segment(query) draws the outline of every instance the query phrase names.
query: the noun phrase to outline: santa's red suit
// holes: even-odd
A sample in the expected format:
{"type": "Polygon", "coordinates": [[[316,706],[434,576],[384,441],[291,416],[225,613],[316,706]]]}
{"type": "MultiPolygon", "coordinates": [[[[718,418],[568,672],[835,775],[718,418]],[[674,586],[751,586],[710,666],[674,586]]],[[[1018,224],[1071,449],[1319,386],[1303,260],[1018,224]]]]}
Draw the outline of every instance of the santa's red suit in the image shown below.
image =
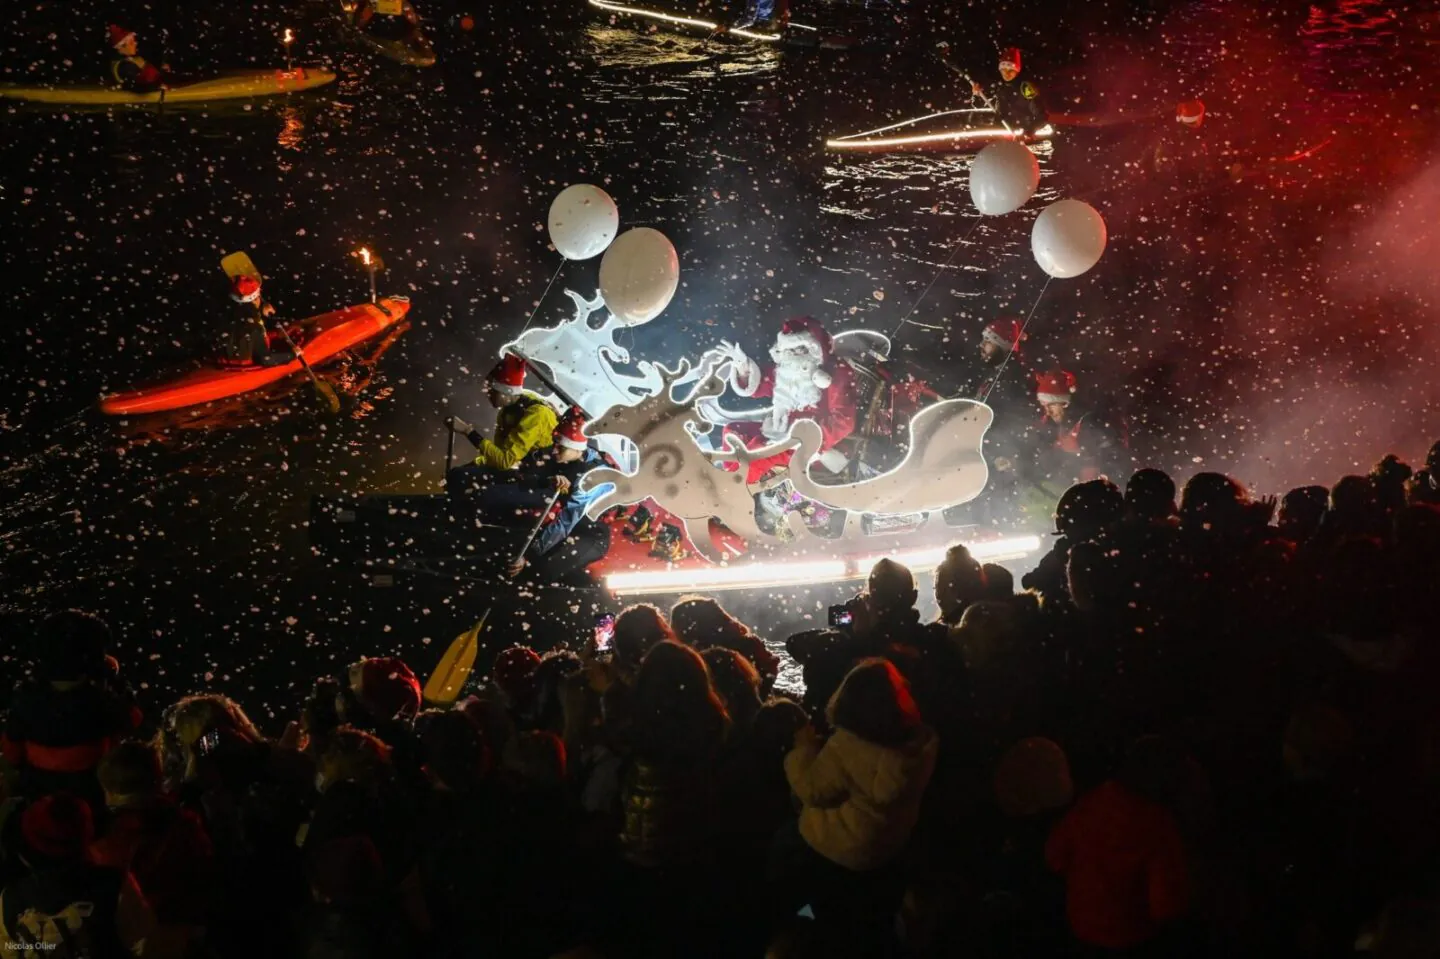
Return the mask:
{"type": "MultiPolygon", "coordinates": [[[[831,336],[814,318],[801,316],[786,320],[770,352],[774,364],[763,370],[736,348],[727,348],[732,361],[729,384],[740,396],[771,399],[771,406],[758,421],[732,423],[726,427],[726,434],[741,437],[748,449],[761,447],[785,438],[792,422],[803,419],[815,420],[822,432],[821,454],[825,453],[854,431],[856,414],[852,371],[845,364],[833,362],[831,336]]],[[[771,470],[788,463],[793,453],[789,451],[752,462],[747,473],[747,483],[755,483],[771,470]]]]}

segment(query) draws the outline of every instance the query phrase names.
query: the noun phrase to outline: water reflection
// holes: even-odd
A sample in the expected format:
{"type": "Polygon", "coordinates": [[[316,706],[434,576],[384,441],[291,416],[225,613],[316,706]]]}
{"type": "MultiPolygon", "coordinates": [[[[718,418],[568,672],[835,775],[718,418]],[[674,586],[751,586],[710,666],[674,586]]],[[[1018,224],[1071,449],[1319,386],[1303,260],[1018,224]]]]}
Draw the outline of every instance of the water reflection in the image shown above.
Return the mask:
{"type": "Polygon", "coordinates": [[[277,143],[282,150],[298,151],[302,149],[306,126],[303,114],[299,108],[292,105],[287,105],[281,109],[280,115],[282,122],[282,126],[277,137],[277,143]]]}

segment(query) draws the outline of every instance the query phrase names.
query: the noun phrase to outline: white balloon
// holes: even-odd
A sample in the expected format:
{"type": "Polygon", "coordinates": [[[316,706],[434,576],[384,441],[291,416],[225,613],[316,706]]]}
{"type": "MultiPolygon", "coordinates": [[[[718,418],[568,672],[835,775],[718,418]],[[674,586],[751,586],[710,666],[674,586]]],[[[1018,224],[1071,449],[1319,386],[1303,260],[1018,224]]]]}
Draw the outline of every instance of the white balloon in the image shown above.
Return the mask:
{"type": "Polygon", "coordinates": [[[1100,214],[1088,204],[1074,199],[1064,199],[1049,205],[1037,218],[1032,229],[1032,250],[1035,260],[1044,271],[1054,278],[1072,278],[1085,273],[1099,261],[1106,247],[1107,233],[1104,221],[1100,214]]]}
{"type": "Polygon", "coordinates": [[[576,184],[568,187],[557,196],[550,207],[548,218],[549,234],[554,247],[569,260],[586,260],[602,253],[616,237],[619,219],[618,209],[613,199],[601,188],[587,184],[576,184]]]}
{"type": "Polygon", "coordinates": [[[638,325],[652,320],[668,306],[678,286],[679,274],[678,256],[673,245],[663,233],[650,228],[634,228],[619,236],[605,253],[600,265],[599,278],[600,291],[610,312],[626,325],[638,325]]]}
{"type": "Polygon", "coordinates": [[[1008,214],[1021,208],[1034,195],[1039,183],[1040,173],[1037,159],[1025,144],[1012,140],[994,142],[982,149],[972,161],[969,174],[969,187],[973,204],[980,213],[991,216],[1008,214]]]}

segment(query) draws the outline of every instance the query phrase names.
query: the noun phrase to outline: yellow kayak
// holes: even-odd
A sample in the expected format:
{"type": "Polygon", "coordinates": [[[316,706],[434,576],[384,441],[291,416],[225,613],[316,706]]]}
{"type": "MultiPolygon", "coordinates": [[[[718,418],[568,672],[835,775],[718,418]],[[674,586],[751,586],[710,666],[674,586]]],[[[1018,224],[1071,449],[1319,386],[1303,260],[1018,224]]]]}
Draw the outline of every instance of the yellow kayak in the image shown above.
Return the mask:
{"type": "Polygon", "coordinates": [[[0,85],[0,97],[35,102],[59,104],[136,104],[187,103],[277,95],[306,90],[333,82],[337,78],[333,72],[315,68],[297,67],[292,69],[230,71],[216,78],[177,86],[167,90],[139,93],[98,85],[31,87],[15,85],[0,85]]]}

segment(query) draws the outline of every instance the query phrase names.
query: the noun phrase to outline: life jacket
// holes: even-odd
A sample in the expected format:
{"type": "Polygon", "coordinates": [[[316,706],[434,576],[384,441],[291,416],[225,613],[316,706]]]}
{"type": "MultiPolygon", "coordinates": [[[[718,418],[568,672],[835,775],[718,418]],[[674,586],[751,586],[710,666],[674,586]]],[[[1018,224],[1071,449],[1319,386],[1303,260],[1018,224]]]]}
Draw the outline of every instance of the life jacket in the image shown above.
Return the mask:
{"type": "Polygon", "coordinates": [[[159,70],[151,65],[140,56],[136,55],[127,57],[117,57],[111,61],[111,71],[114,82],[117,87],[125,87],[133,82],[138,82],[144,85],[158,83],[162,77],[159,70]],[[137,69],[137,73],[133,80],[126,79],[121,68],[127,64],[132,65],[137,69]]]}

